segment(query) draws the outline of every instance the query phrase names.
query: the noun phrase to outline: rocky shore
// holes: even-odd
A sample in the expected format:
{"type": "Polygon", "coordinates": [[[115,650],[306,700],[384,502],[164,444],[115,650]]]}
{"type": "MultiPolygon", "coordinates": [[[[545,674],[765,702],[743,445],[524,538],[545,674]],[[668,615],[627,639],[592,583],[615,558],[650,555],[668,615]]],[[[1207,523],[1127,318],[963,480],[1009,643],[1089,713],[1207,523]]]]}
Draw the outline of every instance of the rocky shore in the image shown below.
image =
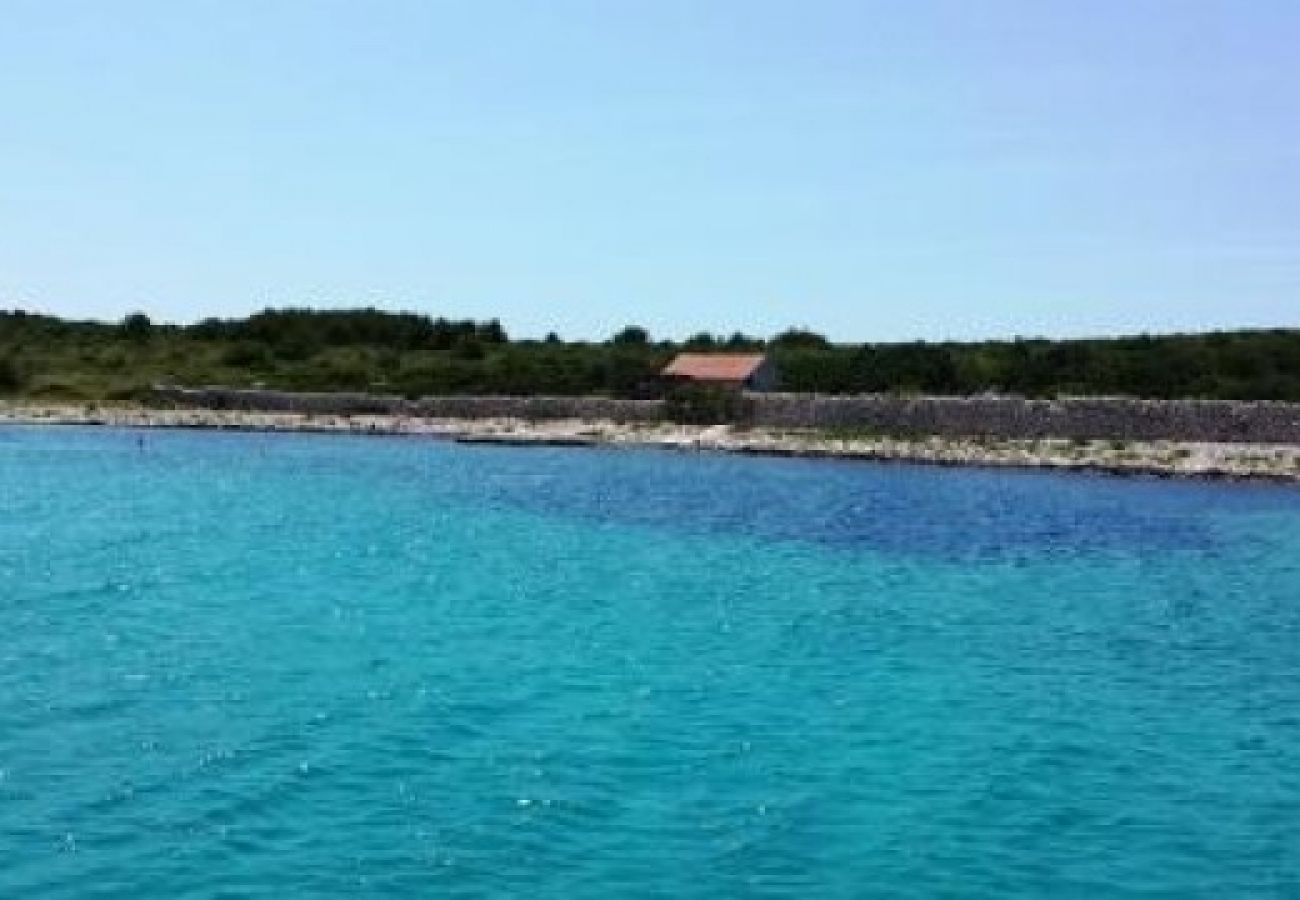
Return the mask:
{"type": "Polygon", "coordinates": [[[1198,442],[910,437],[794,429],[752,428],[566,419],[531,421],[503,418],[439,418],[385,415],[325,415],[189,409],[169,410],[42,406],[0,406],[0,424],[48,424],[404,435],[423,436],[473,443],[574,446],[649,446],[669,449],[783,456],[909,461],[935,464],[1034,467],[1195,478],[1260,479],[1300,483],[1300,445],[1198,442]]]}

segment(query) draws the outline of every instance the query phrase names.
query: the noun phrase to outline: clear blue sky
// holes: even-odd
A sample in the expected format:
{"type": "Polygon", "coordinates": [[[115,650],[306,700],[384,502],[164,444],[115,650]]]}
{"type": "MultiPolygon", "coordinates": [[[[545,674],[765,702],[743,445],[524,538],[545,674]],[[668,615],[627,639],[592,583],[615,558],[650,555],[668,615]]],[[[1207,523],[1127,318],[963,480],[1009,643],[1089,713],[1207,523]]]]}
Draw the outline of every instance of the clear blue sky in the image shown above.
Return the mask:
{"type": "Polygon", "coordinates": [[[170,321],[243,314],[268,305],[373,305],[464,317],[498,316],[513,334],[600,337],[631,321],[670,337],[702,329],[768,334],[794,323],[847,340],[1086,334],[1300,324],[1300,3],[1295,0],[980,0],[867,2],[647,0],[253,2],[0,0],[0,303],[80,317],[115,318],[135,308],[170,321]]]}

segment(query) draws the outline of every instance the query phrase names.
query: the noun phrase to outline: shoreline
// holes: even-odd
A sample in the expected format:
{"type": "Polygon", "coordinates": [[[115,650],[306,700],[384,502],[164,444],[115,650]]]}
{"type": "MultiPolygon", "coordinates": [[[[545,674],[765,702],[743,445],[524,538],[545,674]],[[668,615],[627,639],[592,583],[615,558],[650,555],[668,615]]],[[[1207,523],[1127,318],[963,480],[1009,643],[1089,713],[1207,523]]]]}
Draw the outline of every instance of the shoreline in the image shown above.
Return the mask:
{"type": "Polygon", "coordinates": [[[1027,468],[1174,478],[1265,481],[1300,485],[1300,445],[1153,441],[909,437],[720,425],[708,426],[665,423],[619,423],[608,420],[557,419],[534,421],[504,418],[463,419],[384,415],[332,415],[211,410],[0,405],[0,425],[62,425],[345,434],[420,436],[474,444],[583,447],[618,446],[784,457],[907,462],[938,465],[1027,468]]]}

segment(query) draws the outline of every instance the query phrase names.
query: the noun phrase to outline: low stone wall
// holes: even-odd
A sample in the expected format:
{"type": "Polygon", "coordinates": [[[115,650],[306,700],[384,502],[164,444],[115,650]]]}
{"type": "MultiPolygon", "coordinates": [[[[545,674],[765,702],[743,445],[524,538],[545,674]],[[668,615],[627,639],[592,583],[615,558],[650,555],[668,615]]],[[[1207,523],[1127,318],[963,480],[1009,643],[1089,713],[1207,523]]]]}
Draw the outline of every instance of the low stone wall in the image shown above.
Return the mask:
{"type": "Polygon", "coordinates": [[[1205,441],[1210,442],[1300,443],[1300,403],[1189,400],[1145,400],[1130,398],[1071,398],[1039,400],[1000,396],[906,398],[883,395],[832,396],[773,394],[752,396],[752,424],[770,427],[860,428],[887,434],[932,434],[944,436],[985,436],[1005,438],[1044,438],[1205,441]]]}
{"type": "MultiPolygon", "coordinates": [[[[1187,400],[1166,401],[1123,398],[1073,398],[1038,400],[999,396],[910,398],[885,395],[826,396],[801,394],[749,394],[746,425],[777,428],[856,428],[883,434],[1039,438],[1196,441],[1300,444],[1300,403],[1187,400]]],[[[157,399],[177,405],[213,409],[292,412],[323,415],[401,415],[443,418],[606,419],[621,422],[656,422],[664,417],[664,404],[657,400],[633,400],[596,397],[510,397],[442,396],[408,400],[400,397],[354,393],[295,393],[259,390],[157,388],[157,399]]]]}
{"type": "Polygon", "coordinates": [[[193,389],[157,386],[153,393],[158,400],[179,406],[221,410],[287,412],[317,415],[386,415],[440,418],[516,418],[530,420],[557,419],[606,419],[621,422],[650,422],[662,419],[662,402],[657,400],[634,400],[598,397],[532,396],[432,396],[411,400],[399,396],[356,393],[318,393],[212,388],[193,389]]]}

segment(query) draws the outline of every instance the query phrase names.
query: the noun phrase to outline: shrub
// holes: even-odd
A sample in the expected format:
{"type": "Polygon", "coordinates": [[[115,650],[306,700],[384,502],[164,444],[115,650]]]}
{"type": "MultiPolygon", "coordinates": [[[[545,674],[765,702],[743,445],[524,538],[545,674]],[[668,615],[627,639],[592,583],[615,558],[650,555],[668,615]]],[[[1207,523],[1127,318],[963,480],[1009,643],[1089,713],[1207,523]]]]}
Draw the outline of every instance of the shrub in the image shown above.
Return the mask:
{"type": "Polygon", "coordinates": [[[0,392],[13,392],[19,390],[23,385],[22,375],[15,363],[11,360],[6,358],[0,358],[0,392]]]}
{"type": "Polygon", "coordinates": [[[223,351],[220,358],[221,364],[236,368],[261,369],[269,367],[272,363],[271,355],[266,345],[253,341],[240,341],[233,344],[223,351]]]}
{"type": "Polygon", "coordinates": [[[639,326],[627,326],[611,338],[611,343],[621,345],[643,346],[649,343],[650,339],[648,331],[644,328],[639,326]]]}
{"type": "Polygon", "coordinates": [[[85,403],[93,398],[81,387],[63,382],[54,381],[36,386],[30,392],[31,397],[38,402],[43,402],[76,405],[85,403]]]}
{"type": "Polygon", "coordinates": [[[151,403],[155,401],[155,394],[151,388],[142,386],[124,386],[111,389],[105,392],[103,399],[111,405],[151,403]]]}
{"type": "Polygon", "coordinates": [[[125,317],[122,322],[120,328],[123,335],[130,340],[142,343],[149,340],[153,332],[153,324],[149,317],[143,313],[136,312],[125,317]]]}
{"type": "Polygon", "coordinates": [[[665,396],[665,415],[671,421],[686,424],[720,424],[740,422],[748,418],[750,404],[743,394],[734,390],[706,385],[688,384],[671,388],[665,396]]]}

